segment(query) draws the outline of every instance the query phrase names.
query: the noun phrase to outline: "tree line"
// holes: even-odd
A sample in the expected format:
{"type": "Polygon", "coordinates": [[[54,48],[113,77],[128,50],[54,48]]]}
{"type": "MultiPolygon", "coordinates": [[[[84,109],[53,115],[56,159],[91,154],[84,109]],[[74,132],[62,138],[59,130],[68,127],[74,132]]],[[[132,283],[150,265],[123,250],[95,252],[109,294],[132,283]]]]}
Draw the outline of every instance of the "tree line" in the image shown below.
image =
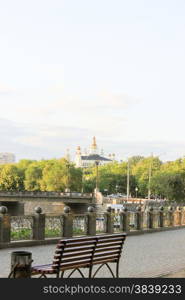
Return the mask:
{"type": "MultiPolygon", "coordinates": [[[[117,161],[104,165],[98,167],[99,188],[102,193],[107,194],[113,194],[117,193],[126,194],[127,192],[128,168],[129,170],[129,189],[132,197],[136,197],[136,187],[138,197],[147,197],[149,188],[151,191],[151,197],[165,198],[169,200],[181,201],[185,200],[185,158],[181,158],[174,161],[163,162],[157,157],[149,156],[151,157],[133,156],[127,161],[117,162],[117,161]]],[[[17,163],[0,165],[0,190],[7,191],[65,191],[68,187],[71,191],[82,192],[93,192],[96,185],[97,170],[95,166],[86,169],[76,168],[72,162],[68,162],[65,158],[59,159],[41,160],[39,161],[22,159],[17,163]]]]}

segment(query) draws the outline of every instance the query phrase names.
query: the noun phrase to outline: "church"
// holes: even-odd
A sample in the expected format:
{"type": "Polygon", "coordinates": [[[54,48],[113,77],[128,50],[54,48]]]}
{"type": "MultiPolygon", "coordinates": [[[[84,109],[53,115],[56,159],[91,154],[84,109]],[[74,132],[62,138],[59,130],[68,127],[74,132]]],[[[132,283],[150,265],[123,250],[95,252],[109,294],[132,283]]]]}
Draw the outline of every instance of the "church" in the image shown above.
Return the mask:
{"type": "Polygon", "coordinates": [[[85,150],[83,154],[80,146],[77,147],[75,159],[75,163],[76,167],[88,168],[89,167],[94,166],[97,161],[99,165],[103,165],[104,164],[109,163],[115,160],[115,154],[109,154],[109,156],[107,157],[105,157],[102,149],[100,155],[99,152],[98,147],[96,141],[96,137],[93,137],[93,140],[88,152],[86,151],[85,150]]]}

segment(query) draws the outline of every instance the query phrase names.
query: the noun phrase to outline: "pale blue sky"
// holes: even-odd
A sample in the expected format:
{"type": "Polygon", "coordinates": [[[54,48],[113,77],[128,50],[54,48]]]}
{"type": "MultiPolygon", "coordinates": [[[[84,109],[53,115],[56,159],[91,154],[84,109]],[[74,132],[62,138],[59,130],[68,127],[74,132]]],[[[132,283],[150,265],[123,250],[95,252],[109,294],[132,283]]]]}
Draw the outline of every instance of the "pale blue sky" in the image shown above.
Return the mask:
{"type": "Polygon", "coordinates": [[[152,152],[156,155],[161,154],[161,160],[171,160],[185,155],[184,129],[185,125],[185,91],[184,87],[185,79],[185,0],[71,0],[38,0],[26,1],[0,0],[0,133],[1,139],[0,152],[15,152],[18,161],[21,157],[34,159],[60,157],[64,155],[66,148],[70,148],[71,156],[74,156],[76,146],[80,145],[82,149],[89,146],[92,136],[96,136],[99,147],[104,148],[105,154],[115,152],[118,158],[123,159],[134,154],[148,155],[152,152]]]}

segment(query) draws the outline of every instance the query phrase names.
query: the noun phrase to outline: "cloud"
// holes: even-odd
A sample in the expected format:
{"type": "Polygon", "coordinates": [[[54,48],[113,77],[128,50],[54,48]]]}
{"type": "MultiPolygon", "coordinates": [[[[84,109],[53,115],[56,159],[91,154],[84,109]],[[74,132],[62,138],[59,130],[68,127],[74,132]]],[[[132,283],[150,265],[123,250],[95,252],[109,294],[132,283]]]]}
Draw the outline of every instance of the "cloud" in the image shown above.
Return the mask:
{"type": "Polygon", "coordinates": [[[0,95],[7,95],[11,94],[15,92],[15,89],[9,86],[2,84],[0,84],[0,95]]]}
{"type": "Polygon", "coordinates": [[[103,109],[110,109],[110,108],[115,111],[115,110],[120,109],[126,109],[131,105],[135,104],[140,100],[136,98],[130,96],[126,94],[120,94],[112,93],[108,91],[104,90],[103,90],[98,93],[94,95],[90,95],[87,97],[81,96],[83,97],[72,95],[67,95],[63,94],[60,100],[51,103],[48,107],[49,110],[54,110],[58,108],[66,109],[67,110],[73,111],[75,110],[80,111],[83,109],[86,111],[91,112],[91,110],[96,110],[96,113],[100,108],[103,109]]]}
{"type": "MultiPolygon", "coordinates": [[[[35,125],[40,127],[46,125],[65,128],[77,128],[80,130],[85,129],[94,132],[94,134],[98,133],[103,136],[114,135],[118,133],[123,128],[125,123],[127,120],[127,112],[130,106],[137,105],[138,100],[125,94],[115,94],[104,90],[94,95],[90,95],[87,99],[85,96],[68,95],[63,92],[59,93],[58,100],[51,94],[46,95],[46,101],[39,101],[40,93],[35,99],[33,95],[26,98],[26,101],[19,102],[19,98],[14,104],[12,101],[4,104],[1,114],[6,116],[6,118],[19,122],[25,123],[31,127],[35,125]],[[11,110],[7,109],[11,103],[11,110]]],[[[52,131],[51,135],[56,135],[56,133],[52,131]]]]}
{"type": "Polygon", "coordinates": [[[68,147],[70,150],[71,157],[74,158],[76,147],[80,145],[82,149],[88,149],[92,141],[92,137],[96,134],[99,151],[102,147],[106,156],[110,153],[115,153],[118,160],[126,160],[128,156],[137,155],[149,156],[153,151],[153,155],[161,155],[160,157],[163,161],[176,159],[185,155],[185,142],[163,141],[159,140],[153,141],[139,140],[135,141],[127,140],[123,136],[118,138],[115,136],[107,133],[106,135],[97,130],[97,131],[85,128],[61,126],[43,125],[36,125],[21,123],[17,123],[4,119],[0,119],[0,133],[1,139],[0,148],[0,152],[11,152],[15,153],[17,160],[22,158],[37,159],[45,158],[46,159],[55,157],[58,158],[64,156],[68,147]]]}

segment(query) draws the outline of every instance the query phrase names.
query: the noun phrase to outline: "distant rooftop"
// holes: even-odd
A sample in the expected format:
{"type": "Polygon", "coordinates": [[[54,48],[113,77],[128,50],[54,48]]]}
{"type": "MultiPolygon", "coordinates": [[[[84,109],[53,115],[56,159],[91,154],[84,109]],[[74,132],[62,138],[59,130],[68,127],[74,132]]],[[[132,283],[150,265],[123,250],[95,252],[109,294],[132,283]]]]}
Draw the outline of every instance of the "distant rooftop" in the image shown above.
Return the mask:
{"type": "Polygon", "coordinates": [[[112,161],[112,160],[99,155],[100,154],[91,154],[89,155],[85,155],[87,156],[83,155],[82,154],[81,159],[84,160],[93,160],[108,161],[112,161]]]}

